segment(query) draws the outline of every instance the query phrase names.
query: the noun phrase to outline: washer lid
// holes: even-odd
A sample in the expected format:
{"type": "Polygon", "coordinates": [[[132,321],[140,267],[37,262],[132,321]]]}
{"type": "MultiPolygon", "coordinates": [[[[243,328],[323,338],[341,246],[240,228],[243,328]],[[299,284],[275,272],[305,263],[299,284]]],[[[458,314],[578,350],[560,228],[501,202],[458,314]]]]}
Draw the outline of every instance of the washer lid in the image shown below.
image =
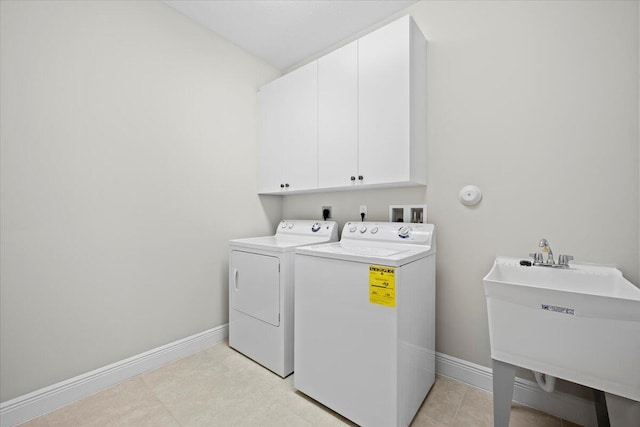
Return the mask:
{"type": "Polygon", "coordinates": [[[304,247],[300,247],[296,249],[296,255],[307,256],[313,256],[347,261],[378,264],[397,267],[406,264],[435,253],[435,248],[423,245],[403,244],[391,244],[379,242],[353,242],[342,240],[344,241],[304,247]]]}

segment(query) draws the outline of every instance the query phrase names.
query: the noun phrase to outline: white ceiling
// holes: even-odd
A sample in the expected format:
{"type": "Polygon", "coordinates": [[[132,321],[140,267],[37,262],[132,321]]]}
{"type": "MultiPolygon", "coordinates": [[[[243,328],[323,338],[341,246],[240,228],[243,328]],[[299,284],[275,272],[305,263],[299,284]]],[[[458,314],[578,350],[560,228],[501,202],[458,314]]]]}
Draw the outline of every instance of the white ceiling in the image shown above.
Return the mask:
{"type": "Polygon", "coordinates": [[[279,69],[284,70],[304,60],[415,3],[418,0],[199,0],[165,0],[164,2],[220,35],[279,69]]]}

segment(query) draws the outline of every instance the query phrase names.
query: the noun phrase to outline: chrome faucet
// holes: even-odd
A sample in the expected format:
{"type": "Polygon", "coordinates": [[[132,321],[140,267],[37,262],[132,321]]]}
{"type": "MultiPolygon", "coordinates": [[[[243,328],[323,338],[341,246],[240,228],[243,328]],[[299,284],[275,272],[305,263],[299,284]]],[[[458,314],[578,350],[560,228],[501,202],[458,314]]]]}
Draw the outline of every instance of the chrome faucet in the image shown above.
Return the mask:
{"type": "Polygon", "coordinates": [[[559,255],[558,262],[557,264],[553,257],[553,253],[547,239],[544,238],[539,241],[538,247],[542,248],[541,252],[528,254],[533,258],[533,265],[536,266],[554,267],[561,268],[568,268],[569,266],[568,262],[574,259],[574,257],[570,255],[559,255]],[[544,258],[543,253],[547,252],[547,258],[545,262],[544,258]]]}
{"type": "Polygon", "coordinates": [[[547,254],[547,259],[546,263],[551,265],[555,264],[554,258],[553,257],[553,253],[547,239],[543,238],[544,239],[541,239],[538,245],[541,248],[543,253],[546,252],[547,254]]]}

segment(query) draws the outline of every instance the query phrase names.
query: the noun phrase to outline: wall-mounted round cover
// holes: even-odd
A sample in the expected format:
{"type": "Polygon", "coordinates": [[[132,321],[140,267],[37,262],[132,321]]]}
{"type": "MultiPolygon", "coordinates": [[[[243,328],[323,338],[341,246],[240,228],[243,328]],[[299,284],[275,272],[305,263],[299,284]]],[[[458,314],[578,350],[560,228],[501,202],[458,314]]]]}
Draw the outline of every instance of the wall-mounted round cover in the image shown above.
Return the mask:
{"type": "Polygon", "coordinates": [[[465,205],[470,206],[478,204],[481,200],[482,196],[481,192],[479,188],[475,186],[470,185],[463,187],[459,194],[459,199],[461,203],[465,205]]]}

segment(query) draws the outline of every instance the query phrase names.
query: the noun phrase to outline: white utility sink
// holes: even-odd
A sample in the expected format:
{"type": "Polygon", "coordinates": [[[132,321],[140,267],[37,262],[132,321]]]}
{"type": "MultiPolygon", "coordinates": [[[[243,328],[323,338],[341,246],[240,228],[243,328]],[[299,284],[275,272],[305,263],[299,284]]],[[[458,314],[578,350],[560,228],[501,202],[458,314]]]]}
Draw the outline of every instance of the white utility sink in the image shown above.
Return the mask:
{"type": "Polygon", "coordinates": [[[483,281],[487,303],[492,359],[567,380],[634,401],[640,401],[640,289],[624,278],[621,272],[613,267],[573,264],[567,269],[538,266],[522,266],[519,259],[499,257],[483,281]]]}

